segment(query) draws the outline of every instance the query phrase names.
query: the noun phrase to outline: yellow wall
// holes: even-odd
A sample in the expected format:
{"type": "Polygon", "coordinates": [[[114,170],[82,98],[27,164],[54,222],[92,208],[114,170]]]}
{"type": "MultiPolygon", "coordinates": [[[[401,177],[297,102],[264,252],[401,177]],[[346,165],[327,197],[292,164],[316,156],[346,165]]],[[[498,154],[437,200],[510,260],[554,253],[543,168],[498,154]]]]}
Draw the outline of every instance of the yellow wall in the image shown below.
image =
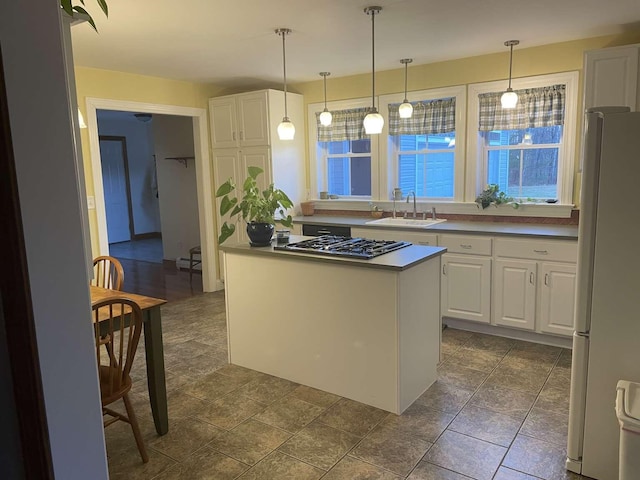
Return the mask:
{"type": "MultiPolygon", "coordinates": [[[[222,90],[214,86],[105,70],[82,67],[75,67],[76,87],[79,107],[86,119],[86,97],[105,99],[140,102],[155,104],[208,109],[208,98],[219,95],[222,90]]],[[[81,130],[81,137],[87,195],[94,195],[93,175],[87,130],[81,130]]],[[[89,218],[93,253],[95,257],[99,252],[96,211],[89,210],[89,218]]]]}
{"type": "MultiPolygon", "coordinates": [[[[613,36],[605,36],[528,48],[524,48],[522,44],[514,49],[513,72],[514,78],[571,71],[579,71],[580,75],[579,104],[582,105],[583,64],[585,51],[640,42],[640,31],[613,36]]],[[[501,80],[508,78],[509,51],[505,46],[505,51],[501,53],[466,58],[423,65],[410,65],[408,71],[408,91],[501,80]]],[[[327,100],[332,101],[371,96],[371,73],[344,77],[327,79],[327,100]]],[[[404,67],[399,65],[398,69],[376,72],[376,95],[402,93],[404,86],[404,67]]],[[[323,83],[321,78],[316,81],[291,85],[291,91],[304,95],[305,110],[308,103],[318,103],[323,101],[323,83]]],[[[579,118],[576,146],[578,153],[581,147],[581,121],[579,118]]],[[[579,188],[574,188],[574,203],[578,203],[579,188]]],[[[309,146],[308,129],[304,128],[307,151],[309,146]]],[[[317,70],[331,70],[331,65],[325,65],[317,70]]],[[[307,186],[311,182],[307,177],[307,186]]],[[[582,117],[581,110],[577,116],[582,117]]]]}

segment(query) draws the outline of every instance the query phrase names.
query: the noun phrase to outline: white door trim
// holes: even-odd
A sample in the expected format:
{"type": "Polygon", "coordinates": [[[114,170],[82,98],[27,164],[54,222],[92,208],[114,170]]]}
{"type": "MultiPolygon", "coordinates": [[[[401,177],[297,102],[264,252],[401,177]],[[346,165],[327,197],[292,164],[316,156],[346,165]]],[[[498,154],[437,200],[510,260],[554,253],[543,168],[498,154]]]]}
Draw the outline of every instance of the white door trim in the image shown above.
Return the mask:
{"type": "Polygon", "coordinates": [[[215,238],[214,211],[215,200],[213,196],[211,180],[211,169],[209,157],[207,115],[206,109],[106,99],[86,97],[86,119],[88,128],[93,176],[95,204],[98,228],[99,251],[100,255],[109,255],[109,250],[100,153],[97,117],[97,109],[151,113],[192,117],[193,123],[199,223],[202,257],[202,268],[203,290],[207,292],[222,289],[221,282],[216,282],[216,257],[214,253],[215,238]]]}

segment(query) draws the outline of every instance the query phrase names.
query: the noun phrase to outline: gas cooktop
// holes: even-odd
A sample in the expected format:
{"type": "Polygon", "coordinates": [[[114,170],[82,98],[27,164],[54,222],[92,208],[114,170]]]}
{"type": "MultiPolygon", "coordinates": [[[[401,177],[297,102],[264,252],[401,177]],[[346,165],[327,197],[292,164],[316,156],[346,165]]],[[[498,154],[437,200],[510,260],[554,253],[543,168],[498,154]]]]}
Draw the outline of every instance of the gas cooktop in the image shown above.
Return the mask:
{"type": "Polygon", "coordinates": [[[311,239],[284,245],[277,245],[273,248],[277,250],[299,252],[314,254],[346,257],[364,259],[370,259],[411,245],[411,243],[402,241],[395,241],[377,240],[328,235],[324,235],[311,239]]]}

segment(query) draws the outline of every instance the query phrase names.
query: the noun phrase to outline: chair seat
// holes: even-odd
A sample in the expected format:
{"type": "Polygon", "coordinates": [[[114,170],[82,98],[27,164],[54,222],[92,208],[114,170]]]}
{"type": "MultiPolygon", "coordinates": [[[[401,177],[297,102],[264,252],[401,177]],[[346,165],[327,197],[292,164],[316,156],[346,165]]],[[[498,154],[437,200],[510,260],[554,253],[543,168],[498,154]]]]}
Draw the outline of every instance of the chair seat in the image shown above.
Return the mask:
{"type": "Polygon", "coordinates": [[[117,368],[102,365],[99,368],[100,388],[102,405],[105,406],[110,404],[121,398],[126,393],[130,391],[132,384],[131,378],[127,375],[122,379],[122,383],[118,384],[117,378],[118,372],[117,368]],[[112,371],[114,375],[114,383],[112,388],[110,382],[110,374],[112,371]]]}

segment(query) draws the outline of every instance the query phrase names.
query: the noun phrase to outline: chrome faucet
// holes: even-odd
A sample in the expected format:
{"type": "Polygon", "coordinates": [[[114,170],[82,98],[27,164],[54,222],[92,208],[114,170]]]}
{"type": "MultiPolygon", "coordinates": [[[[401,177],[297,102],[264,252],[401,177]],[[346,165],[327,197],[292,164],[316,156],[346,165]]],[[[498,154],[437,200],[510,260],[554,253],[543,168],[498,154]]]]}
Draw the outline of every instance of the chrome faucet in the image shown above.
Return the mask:
{"type": "Polygon", "coordinates": [[[393,207],[392,218],[396,218],[397,213],[396,206],[396,200],[401,200],[402,198],[402,193],[401,188],[397,187],[393,189],[393,195],[392,193],[393,201],[393,207]]]}
{"type": "Polygon", "coordinates": [[[413,218],[416,219],[417,217],[416,195],[412,189],[407,195],[406,203],[409,203],[409,199],[412,194],[413,196],[413,218]]]}
{"type": "Polygon", "coordinates": [[[434,205],[431,209],[431,218],[432,220],[436,220],[436,208],[434,205]]]}

